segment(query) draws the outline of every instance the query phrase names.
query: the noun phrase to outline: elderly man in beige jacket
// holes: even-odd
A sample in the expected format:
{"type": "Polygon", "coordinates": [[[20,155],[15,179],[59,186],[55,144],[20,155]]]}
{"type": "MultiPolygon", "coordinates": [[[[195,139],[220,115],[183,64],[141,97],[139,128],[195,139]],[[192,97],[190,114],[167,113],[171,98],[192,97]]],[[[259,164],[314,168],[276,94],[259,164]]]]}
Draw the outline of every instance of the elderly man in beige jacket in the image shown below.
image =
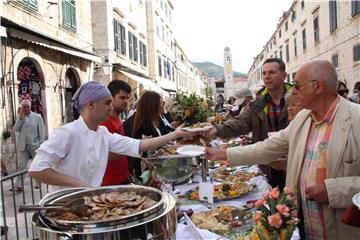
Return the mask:
{"type": "Polygon", "coordinates": [[[316,60],[305,64],[298,70],[294,82],[292,94],[296,95],[304,109],[295,118],[286,129],[279,132],[272,137],[262,142],[243,147],[238,147],[222,150],[210,148],[206,150],[209,159],[227,159],[229,165],[268,164],[282,156],[288,154],[286,185],[291,187],[299,193],[299,201],[304,212],[304,222],[306,239],[360,239],[360,228],[351,227],[341,222],[341,216],[345,209],[351,205],[352,197],[360,191],[360,106],[339,97],[336,92],[337,80],[336,71],[330,62],[322,60],[316,60]]]}

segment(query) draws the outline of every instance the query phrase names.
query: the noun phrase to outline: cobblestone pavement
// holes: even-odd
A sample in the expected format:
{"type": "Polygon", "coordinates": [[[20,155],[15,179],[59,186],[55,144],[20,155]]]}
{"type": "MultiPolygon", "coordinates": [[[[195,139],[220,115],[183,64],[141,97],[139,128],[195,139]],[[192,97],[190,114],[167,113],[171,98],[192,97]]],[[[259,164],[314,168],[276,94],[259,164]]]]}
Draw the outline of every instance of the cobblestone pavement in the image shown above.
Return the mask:
{"type": "Polygon", "coordinates": [[[32,213],[18,213],[18,205],[31,204],[36,204],[47,192],[47,186],[43,184],[41,185],[41,189],[35,189],[35,181],[33,181],[33,185],[31,187],[30,179],[26,174],[24,185],[24,191],[22,192],[13,194],[10,190],[12,186],[11,180],[7,181],[3,183],[2,189],[4,200],[4,207],[0,207],[1,215],[0,222],[2,227],[6,224],[8,228],[7,235],[1,237],[1,239],[34,239],[32,223],[31,222],[32,213]],[[5,221],[3,220],[5,215],[5,221]]]}

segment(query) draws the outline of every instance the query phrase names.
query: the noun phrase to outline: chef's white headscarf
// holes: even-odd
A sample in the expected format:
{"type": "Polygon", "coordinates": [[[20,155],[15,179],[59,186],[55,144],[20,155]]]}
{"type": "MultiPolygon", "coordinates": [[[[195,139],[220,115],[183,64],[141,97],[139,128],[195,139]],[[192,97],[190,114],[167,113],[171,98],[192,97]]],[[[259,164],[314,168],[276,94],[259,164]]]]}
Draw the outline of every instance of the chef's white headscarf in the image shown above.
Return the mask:
{"type": "Polygon", "coordinates": [[[77,90],[72,99],[72,103],[74,107],[78,110],[80,110],[82,106],[89,102],[90,101],[96,101],[106,96],[110,96],[111,94],[107,87],[100,83],[95,81],[91,81],[84,84],[77,90]]]}

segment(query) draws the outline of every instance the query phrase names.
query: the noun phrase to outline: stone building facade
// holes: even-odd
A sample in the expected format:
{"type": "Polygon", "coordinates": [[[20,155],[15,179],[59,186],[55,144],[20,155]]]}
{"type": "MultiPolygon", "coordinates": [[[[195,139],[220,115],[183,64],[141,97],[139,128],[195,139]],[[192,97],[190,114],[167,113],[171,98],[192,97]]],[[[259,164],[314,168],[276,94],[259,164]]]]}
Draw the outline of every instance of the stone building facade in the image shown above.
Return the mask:
{"type": "Polygon", "coordinates": [[[10,166],[10,170],[16,169],[16,141],[17,137],[13,129],[17,114],[18,103],[23,99],[30,99],[32,103],[32,110],[41,114],[44,121],[47,136],[57,127],[74,119],[76,115],[71,106],[71,99],[77,88],[84,82],[92,80],[92,75],[94,62],[101,62],[103,58],[92,53],[92,40],[91,21],[87,21],[91,15],[90,2],[86,1],[63,0],[50,2],[46,1],[22,1],[1,1],[0,5],[1,21],[1,70],[0,128],[2,135],[2,159],[10,166]]]}
{"type": "Polygon", "coordinates": [[[127,81],[132,87],[133,91],[133,97],[136,98],[145,90],[153,90],[158,92],[164,96],[173,95],[178,91],[189,93],[195,92],[200,96],[204,87],[203,81],[201,81],[200,73],[183,52],[173,35],[172,19],[174,8],[170,0],[161,0],[135,1],[131,0],[121,1],[99,0],[91,0],[94,51],[103,56],[112,66],[111,74],[106,76],[102,70],[102,64],[96,65],[95,68],[94,78],[106,84],[113,79],[119,79],[127,81]]]}
{"type": "Polygon", "coordinates": [[[302,64],[315,59],[326,59],[332,62],[336,69],[340,81],[345,81],[351,91],[354,89],[355,84],[360,84],[360,1],[313,1],[295,0],[289,10],[283,13],[275,31],[260,53],[254,59],[254,61],[248,73],[249,77],[248,82],[251,88],[255,91],[260,88],[263,84],[261,77],[261,67],[264,60],[270,57],[279,57],[283,59],[286,64],[288,76],[287,82],[291,82],[294,79],[296,72],[302,64]]]}

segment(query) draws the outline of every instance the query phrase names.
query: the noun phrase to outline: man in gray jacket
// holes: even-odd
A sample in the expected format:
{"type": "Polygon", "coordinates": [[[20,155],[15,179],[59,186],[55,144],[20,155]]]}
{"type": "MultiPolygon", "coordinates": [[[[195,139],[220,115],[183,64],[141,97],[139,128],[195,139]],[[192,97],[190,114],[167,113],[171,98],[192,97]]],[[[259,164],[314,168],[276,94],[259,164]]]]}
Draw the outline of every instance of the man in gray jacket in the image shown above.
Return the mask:
{"type": "MultiPolygon", "coordinates": [[[[262,67],[262,78],[265,86],[257,94],[256,99],[248,104],[239,115],[220,124],[215,124],[215,128],[212,128],[203,134],[204,136],[235,137],[252,132],[252,141],[256,142],[264,140],[268,137],[268,132],[275,132],[285,128],[288,124],[288,115],[284,100],[284,96],[286,93],[292,86],[284,82],[287,76],[284,62],[278,58],[271,58],[266,59],[262,67]]],[[[269,182],[273,187],[278,186],[282,188],[285,182],[285,173],[271,168],[271,167],[263,165],[259,167],[267,175],[269,182]]]]}
{"type": "MultiPolygon", "coordinates": [[[[41,115],[38,114],[31,111],[31,104],[30,100],[24,99],[20,103],[18,110],[18,115],[14,127],[15,131],[19,132],[18,153],[18,170],[21,171],[27,168],[27,166],[29,159],[33,159],[35,155],[35,150],[45,141],[44,124],[41,115]]],[[[18,177],[16,181],[14,191],[18,192],[22,191],[22,178],[18,177]]]]}

